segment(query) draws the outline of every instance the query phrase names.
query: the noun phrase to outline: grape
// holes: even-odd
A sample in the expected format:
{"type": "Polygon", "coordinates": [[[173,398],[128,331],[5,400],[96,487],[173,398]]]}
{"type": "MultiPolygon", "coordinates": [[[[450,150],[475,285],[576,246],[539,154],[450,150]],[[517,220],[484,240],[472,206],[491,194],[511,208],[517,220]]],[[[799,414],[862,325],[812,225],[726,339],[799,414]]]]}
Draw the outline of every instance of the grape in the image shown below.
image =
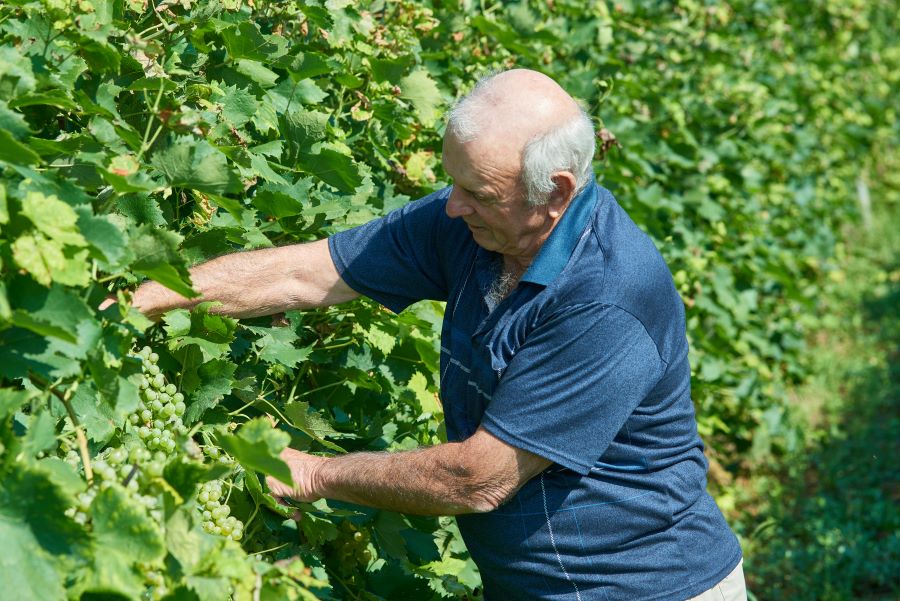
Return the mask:
{"type": "Polygon", "coordinates": [[[343,577],[351,581],[355,579],[359,573],[367,567],[373,557],[369,548],[370,536],[368,531],[359,529],[356,525],[349,521],[345,521],[340,525],[341,535],[336,539],[326,544],[326,549],[337,561],[337,565],[343,577]]]}
{"type": "Polygon", "coordinates": [[[197,494],[198,510],[202,520],[201,525],[206,532],[231,538],[233,540],[240,540],[243,533],[243,523],[234,516],[230,516],[230,507],[224,503],[223,494],[223,481],[211,481],[203,484],[197,494]]]}

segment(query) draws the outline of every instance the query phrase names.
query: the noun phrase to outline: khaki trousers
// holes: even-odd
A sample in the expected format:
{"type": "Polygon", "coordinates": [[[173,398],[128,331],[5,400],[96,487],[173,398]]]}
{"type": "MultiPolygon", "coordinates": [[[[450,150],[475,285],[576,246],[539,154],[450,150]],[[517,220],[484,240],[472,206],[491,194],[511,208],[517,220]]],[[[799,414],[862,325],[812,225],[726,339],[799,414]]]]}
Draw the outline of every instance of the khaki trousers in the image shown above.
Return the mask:
{"type": "Polygon", "coordinates": [[[747,594],[743,570],[742,568],[743,560],[741,560],[734,570],[719,583],[701,594],[686,601],[747,601],[747,594]]]}

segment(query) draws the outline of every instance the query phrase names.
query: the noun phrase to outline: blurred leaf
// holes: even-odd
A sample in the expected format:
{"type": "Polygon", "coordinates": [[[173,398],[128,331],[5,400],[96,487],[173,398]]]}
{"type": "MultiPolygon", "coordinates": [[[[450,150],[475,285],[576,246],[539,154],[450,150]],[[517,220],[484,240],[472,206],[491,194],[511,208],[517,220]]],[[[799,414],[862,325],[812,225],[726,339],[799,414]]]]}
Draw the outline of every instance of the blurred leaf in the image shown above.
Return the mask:
{"type": "Polygon", "coordinates": [[[443,103],[443,98],[436,84],[427,71],[420,69],[401,79],[399,85],[401,89],[401,98],[409,100],[412,104],[418,117],[426,127],[432,126],[440,116],[443,103]]]}

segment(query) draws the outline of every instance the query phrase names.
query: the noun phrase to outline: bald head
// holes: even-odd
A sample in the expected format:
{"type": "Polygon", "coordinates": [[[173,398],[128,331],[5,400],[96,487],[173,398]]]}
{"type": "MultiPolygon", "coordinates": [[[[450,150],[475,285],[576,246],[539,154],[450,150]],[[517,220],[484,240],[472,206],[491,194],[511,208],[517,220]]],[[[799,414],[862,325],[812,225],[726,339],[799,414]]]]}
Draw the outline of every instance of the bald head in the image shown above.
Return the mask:
{"type": "Polygon", "coordinates": [[[518,141],[521,149],[529,139],[558,127],[579,114],[580,110],[575,101],[552,79],[538,72],[524,69],[516,69],[489,76],[480,81],[472,92],[458,103],[451,113],[448,130],[462,142],[467,142],[477,137],[483,139],[497,138],[506,141],[518,141]]]}
{"type": "Polygon", "coordinates": [[[482,146],[501,160],[514,162],[521,170],[521,180],[527,191],[530,204],[543,204],[554,189],[553,173],[563,171],[571,172],[577,181],[577,193],[592,179],[591,162],[594,152],[593,128],[590,120],[573,98],[552,79],[538,72],[525,69],[515,69],[486,77],[479,82],[471,93],[459,101],[450,112],[446,135],[457,143],[482,146]]]}

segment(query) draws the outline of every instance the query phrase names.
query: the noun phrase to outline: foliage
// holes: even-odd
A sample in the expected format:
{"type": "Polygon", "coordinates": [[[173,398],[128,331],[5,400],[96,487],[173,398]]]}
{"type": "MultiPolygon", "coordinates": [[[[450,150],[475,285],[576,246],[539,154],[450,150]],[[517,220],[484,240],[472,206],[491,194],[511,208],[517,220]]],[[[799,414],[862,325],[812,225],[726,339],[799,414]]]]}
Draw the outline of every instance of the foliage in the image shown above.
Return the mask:
{"type": "Polygon", "coordinates": [[[807,445],[771,464],[754,466],[754,475],[745,489],[737,524],[748,533],[745,543],[749,584],[757,599],[841,600],[846,599],[894,599],[900,590],[896,575],[900,569],[900,519],[895,498],[900,477],[895,460],[900,424],[896,400],[900,391],[900,270],[897,238],[890,235],[900,226],[900,187],[876,190],[879,221],[871,232],[858,227],[851,235],[839,262],[847,278],[834,282],[828,294],[829,323],[825,324],[811,353],[816,377],[798,391],[797,401],[805,410],[800,422],[814,433],[807,445]]]}
{"type": "Polygon", "coordinates": [[[723,463],[731,467],[756,441],[786,444],[778,430],[785,407],[784,386],[805,376],[804,334],[818,320],[817,293],[832,264],[836,227],[853,215],[848,186],[893,147],[897,131],[893,105],[900,54],[891,37],[891,2],[734,3],[526,2],[512,4],[311,0],[245,3],[240,0],[16,0],[0,5],[0,497],[2,553],[0,598],[178,598],[477,598],[478,576],[452,523],[324,502],[304,506],[297,522],[266,493],[260,475],[284,470],[276,454],[286,444],[316,452],[411,448],[441,441],[434,330],[442,309],[427,302],[394,317],[369,302],[286,316],[283,324],[218,316],[210,305],[169,312],[156,327],[129,307],[127,291],[146,277],[191,296],[188,266],[225,252],[312,240],[383,214],[445,181],[438,161],[443,109],[485,69],[519,65],[542,69],[583,100],[603,129],[598,171],[636,221],[658,241],[687,304],[700,426],[723,463]],[[159,412],[140,386],[152,364],[184,399],[183,427],[155,428],[159,412]],[[225,534],[212,510],[224,506],[244,526],[240,538],[225,534]],[[96,307],[110,290],[119,291],[120,304],[100,313],[96,307]],[[221,490],[227,504],[208,507],[221,490]]]}

